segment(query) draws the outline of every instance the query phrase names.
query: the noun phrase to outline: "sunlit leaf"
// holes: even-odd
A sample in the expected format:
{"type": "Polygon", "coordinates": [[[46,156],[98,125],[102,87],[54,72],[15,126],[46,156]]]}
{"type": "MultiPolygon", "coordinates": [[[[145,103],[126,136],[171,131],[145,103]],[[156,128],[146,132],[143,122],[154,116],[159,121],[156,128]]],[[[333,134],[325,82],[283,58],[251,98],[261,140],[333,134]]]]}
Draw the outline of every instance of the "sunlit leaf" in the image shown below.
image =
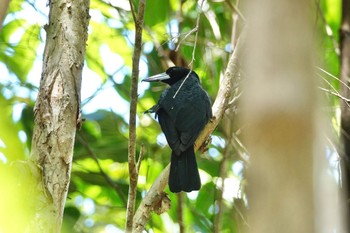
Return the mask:
{"type": "Polygon", "coordinates": [[[12,117],[12,111],[13,113],[12,105],[7,100],[0,96],[0,106],[1,110],[0,119],[0,154],[5,157],[8,162],[13,161],[20,159],[24,159],[26,154],[25,153],[25,144],[20,140],[19,135],[22,127],[20,123],[13,122],[12,117]]]}

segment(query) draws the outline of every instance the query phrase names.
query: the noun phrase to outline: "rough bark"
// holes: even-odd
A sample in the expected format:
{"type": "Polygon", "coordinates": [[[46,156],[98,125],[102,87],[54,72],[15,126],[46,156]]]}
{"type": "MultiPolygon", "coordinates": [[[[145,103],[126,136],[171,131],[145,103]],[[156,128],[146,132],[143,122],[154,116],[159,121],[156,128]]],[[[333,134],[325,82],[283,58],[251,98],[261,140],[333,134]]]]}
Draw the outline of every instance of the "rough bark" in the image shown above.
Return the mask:
{"type": "MultiPolygon", "coordinates": [[[[350,91],[348,87],[350,84],[350,0],[342,0],[342,21],[340,31],[340,58],[341,64],[340,79],[345,85],[341,85],[341,96],[347,99],[350,99],[350,91]]],[[[348,101],[341,101],[341,138],[342,148],[340,152],[342,160],[343,176],[343,189],[346,193],[347,204],[347,219],[349,219],[350,206],[349,202],[350,198],[350,109],[348,101]]],[[[350,224],[348,220],[348,225],[348,232],[350,232],[350,224]]]]}
{"type": "Polygon", "coordinates": [[[248,216],[249,224],[248,233],[296,233],[310,233],[315,232],[315,221],[313,181],[313,159],[316,134],[315,128],[316,124],[315,112],[317,103],[316,88],[313,76],[311,25],[309,21],[309,2],[302,0],[295,1],[283,0],[257,0],[247,5],[247,19],[249,23],[247,45],[248,51],[245,66],[248,75],[245,80],[244,93],[241,100],[242,120],[245,130],[245,140],[250,156],[250,165],[247,172],[248,185],[247,190],[249,209],[248,216]]]}
{"type": "Polygon", "coordinates": [[[39,92],[34,110],[35,123],[33,137],[31,155],[30,159],[33,165],[33,175],[37,174],[38,183],[42,184],[43,192],[39,199],[36,218],[33,222],[38,232],[60,232],[65,202],[69,186],[76,130],[80,123],[80,96],[82,69],[83,68],[89,18],[89,0],[50,0],[49,23],[45,27],[47,34],[42,73],[39,92]]]}

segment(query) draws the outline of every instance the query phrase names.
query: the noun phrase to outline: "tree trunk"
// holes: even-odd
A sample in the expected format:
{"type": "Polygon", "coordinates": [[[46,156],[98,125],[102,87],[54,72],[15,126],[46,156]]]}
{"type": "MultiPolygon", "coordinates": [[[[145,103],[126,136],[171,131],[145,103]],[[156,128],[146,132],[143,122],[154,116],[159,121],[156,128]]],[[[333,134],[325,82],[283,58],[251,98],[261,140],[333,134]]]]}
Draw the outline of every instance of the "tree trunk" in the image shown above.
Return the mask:
{"type": "Polygon", "coordinates": [[[242,98],[243,124],[246,128],[245,140],[249,151],[251,164],[248,169],[247,174],[248,185],[247,190],[249,209],[248,215],[249,225],[248,233],[309,233],[316,232],[314,220],[313,164],[314,144],[316,136],[315,123],[316,87],[313,76],[312,49],[311,34],[312,30],[308,15],[310,2],[302,0],[293,1],[285,0],[257,0],[250,3],[247,8],[249,26],[247,43],[248,52],[245,67],[247,74],[244,91],[242,98]]]}
{"type": "Polygon", "coordinates": [[[2,0],[2,2],[0,6],[0,29],[1,31],[3,21],[6,16],[6,12],[8,8],[9,2],[9,0],[2,0]]]}
{"type": "MultiPolygon", "coordinates": [[[[341,138],[342,148],[340,152],[342,160],[343,176],[343,189],[345,192],[347,210],[345,211],[347,214],[347,224],[348,232],[350,232],[349,214],[350,210],[350,206],[349,202],[350,198],[350,102],[341,101],[341,138]]],[[[350,92],[349,88],[350,84],[350,0],[342,0],[342,20],[340,32],[341,69],[340,76],[341,82],[347,85],[341,84],[341,95],[346,98],[350,99],[350,92]]]]}
{"type": "Polygon", "coordinates": [[[39,174],[36,178],[43,188],[37,207],[37,215],[31,227],[32,232],[34,227],[37,232],[60,232],[65,202],[69,186],[76,130],[80,123],[80,98],[81,80],[87,37],[87,30],[89,18],[89,0],[50,0],[49,24],[44,27],[47,33],[46,45],[44,54],[43,69],[38,97],[34,110],[35,122],[32,145],[31,160],[34,169],[40,168],[38,173],[36,170],[33,174],[39,174]]]}

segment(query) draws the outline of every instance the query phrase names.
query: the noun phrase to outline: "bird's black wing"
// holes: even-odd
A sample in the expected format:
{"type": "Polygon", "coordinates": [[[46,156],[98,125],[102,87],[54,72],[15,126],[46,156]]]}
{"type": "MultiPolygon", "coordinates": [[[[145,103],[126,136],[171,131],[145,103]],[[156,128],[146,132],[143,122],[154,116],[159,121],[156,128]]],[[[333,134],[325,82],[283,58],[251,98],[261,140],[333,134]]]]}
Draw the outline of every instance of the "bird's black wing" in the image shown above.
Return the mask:
{"type": "Polygon", "coordinates": [[[159,102],[161,106],[157,113],[160,125],[165,135],[169,145],[175,154],[179,155],[188,148],[193,145],[200,132],[211,117],[212,116],[210,102],[208,95],[199,85],[191,90],[191,92],[180,92],[178,96],[174,99],[173,96],[173,90],[170,89],[168,95],[163,95],[159,102]]]}
{"type": "Polygon", "coordinates": [[[179,111],[176,119],[175,124],[176,129],[180,132],[180,150],[185,151],[188,147],[193,145],[199,134],[206,124],[211,116],[211,110],[210,103],[208,99],[201,98],[199,101],[192,101],[185,104],[183,108],[179,111]]]}
{"type": "Polygon", "coordinates": [[[157,113],[159,123],[164,134],[171,149],[178,153],[180,146],[180,132],[178,132],[175,126],[175,123],[170,115],[162,108],[160,108],[157,113]]]}

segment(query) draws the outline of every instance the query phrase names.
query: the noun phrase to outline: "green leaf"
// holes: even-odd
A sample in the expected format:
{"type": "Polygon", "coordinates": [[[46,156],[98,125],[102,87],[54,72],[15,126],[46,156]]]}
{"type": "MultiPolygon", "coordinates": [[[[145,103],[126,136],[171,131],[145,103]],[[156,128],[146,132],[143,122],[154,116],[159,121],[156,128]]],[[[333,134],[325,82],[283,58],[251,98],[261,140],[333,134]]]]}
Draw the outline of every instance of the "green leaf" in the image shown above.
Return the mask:
{"type": "Polygon", "coordinates": [[[10,43],[10,37],[18,30],[19,30],[23,29],[24,25],[28,24],[27,23],[26,20],[22,19],[15,19],[11,21],[4,25],[0,34],[0,39],[2,43],[0,43],[0,45],[4,43],[6,43],[6,45],[10,43]]]}
{"type": "Polygon", "coordinates": [[[25,157],[25,149],[26,149],[25,145],[19,138],[19,133],[22,128],[20,123],[15,123],[12,118],[12,111],[13,113],[12,104],[14,103],[5,99],[0,95],[0,107],[1,111],[0,118],[0,138],[1,142],[0,151],[6,157],[8,161],[23,160],[25,157]]]}
{"type": "MultiPolygon", "coordinates": [[[[9,70],[15,74],[22,82],[25,82],[28,74],[32,67],[37,56],[37,48],[40,42],[39,38],[40,26],[37,24],[26,26],[25,31],[20,40],[18,44],[10,47],[12,51],[11,54],[7,55],[3,54],[0,59],[5,63],[9,70]]],[[[10,27],[10,31],[16,32],[14,28],[10,27]]],[[[22,21],[19,21],[15,24],[19,25],[17,23],[21,24],[22,21]]],[[[10,35],[6,35],[7,39],[9,39],[10,35]]]]}
{"type": "Polygon", "coordinates": [[[146,6],[144,20],[145,21],[145,25],[149,26],[153,26],[157,24],[161,23],[165,24],[169,19],[168,20],[169,10],[169,1],[157,0],[148,0],[146,6]]]}

